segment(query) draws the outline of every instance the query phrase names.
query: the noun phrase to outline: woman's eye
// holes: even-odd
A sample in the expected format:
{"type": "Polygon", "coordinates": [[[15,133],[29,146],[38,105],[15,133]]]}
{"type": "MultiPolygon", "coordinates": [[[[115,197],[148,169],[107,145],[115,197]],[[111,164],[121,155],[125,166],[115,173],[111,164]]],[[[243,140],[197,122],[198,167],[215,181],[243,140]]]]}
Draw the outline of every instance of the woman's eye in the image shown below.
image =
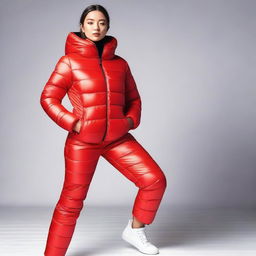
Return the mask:
{"type": "MultiPolygon", "coordinates": [[[[89,22],[86,24],[91,24],[89,25],[93,24],[93,22],[89,22]]],[[[104,25],[103,26],[107,24],[103,23],[100,23],[100,25],[104,25]]]]}

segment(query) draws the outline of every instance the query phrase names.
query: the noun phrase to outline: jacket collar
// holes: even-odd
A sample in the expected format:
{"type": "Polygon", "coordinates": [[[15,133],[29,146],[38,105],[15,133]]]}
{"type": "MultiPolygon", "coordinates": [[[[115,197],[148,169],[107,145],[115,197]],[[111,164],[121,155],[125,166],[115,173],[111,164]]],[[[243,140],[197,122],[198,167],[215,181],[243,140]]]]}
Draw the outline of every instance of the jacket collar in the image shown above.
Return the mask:
{"type": "MultiPolygon", "coordinates": [[[[65,54],[76,53],[84,57],[89,58],[99,58],[98,51],[98,50],[95,43],[91,40],[87,38],[83,38],[79,36],[81,32],[70,32],[67,37],[65,47],[65,54]]],[[[117,46],[117,39],[114,37],[109,35],[105,35],[105,39],[104,46],[102,54],[102,59],[112,59],[115,55],[115,50],[117,46]]]]}

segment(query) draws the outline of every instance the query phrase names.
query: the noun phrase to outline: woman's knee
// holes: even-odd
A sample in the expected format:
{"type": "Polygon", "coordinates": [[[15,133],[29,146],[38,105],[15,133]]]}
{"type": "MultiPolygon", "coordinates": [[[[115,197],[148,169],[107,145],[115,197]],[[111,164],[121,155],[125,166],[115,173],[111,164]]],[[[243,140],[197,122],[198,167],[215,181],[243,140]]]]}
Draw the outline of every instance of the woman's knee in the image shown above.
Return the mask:
{"type": "Polygon", "coordinates": [[[165,175],[163,171],[159,168],[159,169],[153,171],[146,174],[144,174],[139,183],[140,188],[142,188],[146,190],[161,189],[165,189],[167,186],[167,180],[165,175]]]}

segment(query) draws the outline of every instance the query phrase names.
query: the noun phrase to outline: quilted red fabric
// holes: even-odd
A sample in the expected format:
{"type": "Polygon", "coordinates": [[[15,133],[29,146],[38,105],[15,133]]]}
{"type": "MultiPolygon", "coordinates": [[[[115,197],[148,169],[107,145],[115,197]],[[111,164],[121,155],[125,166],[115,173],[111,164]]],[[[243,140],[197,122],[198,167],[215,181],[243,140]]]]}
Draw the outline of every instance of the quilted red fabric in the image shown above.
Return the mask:
{"type": "Polygon", "coordinates": [[[76,32],[70,32],[66,41],[66,55],[61,57],[42,91],[40,102],[45,111],[55,123],[69,132],[66,139],[64,152],[65,162],[65,177],[59,199],[55,207],[49,229],[44,256],[65,256],[75,229],[76,223],[84,204],[99,158],[102,156],[122,174],[139,188],[133,205],[132,215],[145,224],[151,224],[155,217],[167,185],[165,174],[160,167],[142,145],[127,131],[137,128],[140,123],[141,113],[141,99],[129,66],[125,60],[119,56],[115,55],[115,50],[117,46],[117,40],[112,36],[107,36],[101,59],[99,57],[95,43],[87,39],[80,38],[76,32]],[[67,92],[73,107],[73,112],[68,111],[61,103],[67,92]],[[81,130],[77,133],[72,130],[78,119],[82,122],[81,130]],[[133,120],[134,126],[130,127],[128,120],[129,116],[133,120]]]}
{"type": "Polygon", "coordinates": [[[117,43],[116,38],[107,34],[101,58],[99,58],[97,47],[93,41],[79,37],[76,32],[70,32],[67,37],[65,48],[65,55],[60,58],[44,88],[40,100],[42,107],[52,120],[56,122],[59,126],[72,133],[75,138],[81,141],[89,143],[99,143],[103,141],[111,141],[117,139],[125,134],[131,129],[135,129],[140,125],[141,111],[141,99],[135,82],[129,66],[126,60],[115,54],[117,43]],[[72,112],[68,111],[61,103],[63,98],[67,93],[73,108],[72,112]],[[73,131],[73,127],[79,119],[83,122],[79,133],[73,131]],[[130,128],[130,125],[127,116],[133,120],[134,126],[130,128]]]}

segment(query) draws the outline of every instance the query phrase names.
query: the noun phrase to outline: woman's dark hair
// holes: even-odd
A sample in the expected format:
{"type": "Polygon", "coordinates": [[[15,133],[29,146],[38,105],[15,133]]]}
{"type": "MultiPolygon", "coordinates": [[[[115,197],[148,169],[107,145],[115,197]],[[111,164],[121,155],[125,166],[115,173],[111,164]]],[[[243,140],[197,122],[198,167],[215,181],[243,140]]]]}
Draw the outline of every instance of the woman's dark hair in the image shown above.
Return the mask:
{"type": "MultiPolygon", "coordinates": [[[[83,25],[85,18],[89,12],[96,10],[101,11],[104,15],[107,20],[107,24],[108,28],[106,29],[109,29],[110,25],[110,20],[109,15],[107,11],[103,6],[96,4],[92,5],[91,5],[87,7],[86,8],[83,12],[80,18],[80,23],[78,24],[82,25],[81,24],[83,25]]],[[[80,33],[82,38],[86,38],[85,34],[82,30],[80,26],[80,33]]]]}

